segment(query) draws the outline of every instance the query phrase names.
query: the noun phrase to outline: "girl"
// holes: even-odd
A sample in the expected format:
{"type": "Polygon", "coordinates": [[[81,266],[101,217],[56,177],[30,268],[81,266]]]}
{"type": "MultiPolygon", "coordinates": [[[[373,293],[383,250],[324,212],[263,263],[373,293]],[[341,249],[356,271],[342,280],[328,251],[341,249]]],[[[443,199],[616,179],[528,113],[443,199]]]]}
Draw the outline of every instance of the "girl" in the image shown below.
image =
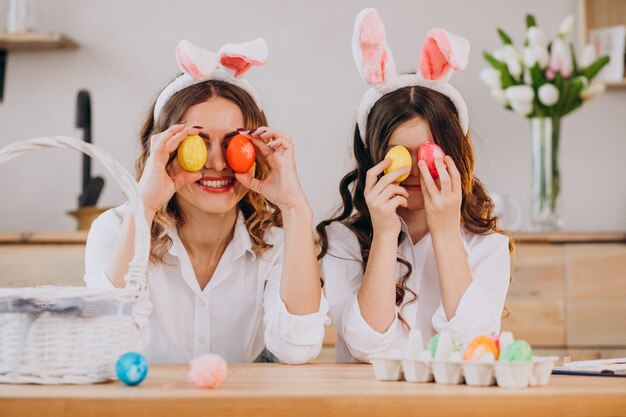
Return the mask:
{"type": "Polygon", "coordinates": [[[475,335],[498,333],[509,280],[509,239],[499,232],[492,211],[493,205],[481,183],[473,177],[474,159],[468,132],[467,108],[461,96],[447,81],[452,70],[462,69],[466,65],[469,46],[466,40],[443,30],[430,30],[421,52],[418,74],[397,75],[385,37],[384,27],[375,9],[365,9],[357,16],[353,41],[355,60],[364,81],[371,86],[362,99],[353,144],[357,167],[345,176],[339,185],[344,207],[337,216],[320,223],[317,228],[322,246],[321,257],[329,305],[338,333],[336,356],[338,361],[369,360],[370,355],[396,349],[403,351],[407,341],[409,329],[419,330],[426,339],[437,332],[448,330],[462,345],[475,335]],[[447,156],[435,161],[439,178],[434,180],[424,162],[416,160],[417,148],[427,140],[438,144],[447,156]],[[413,165],[382,175],[392,161],[383,158],[387,151],[398,144],[406,147],[412,155],[413,165]],[[407,174],[407,178],[399,185],[395,181],[407,174]]]}
{"type": "MultiPolygon", "coordinates": [[[[182,41],[175,52],[183,73],[161,92],[148,116],[141,133],[141,153],[136,164],[139,192],[145,207],[145,219],[151,227],[151,260],[148,271],[149,291],[153,310],[142,333],[143,350],[148,359],[157,362],[183,362],[208,352],[219,354],[229,361],[252,362],[266,348],[284,363],[304,363],[316,357],[321,348],[328,306],[322,296],[312,233],[312,213],[296,174],[293,145],[289,135],[268,127],[255,90],[242,74],[253,65],[262,65],[268,56],[265,41],[258,39],[249,43],[224,45],[217,54],[182,41]],[[229,141],[238,131],[251,139],[257,149],[256,165],[246,174],[236,174],[227,163],[224,152],[229,141]],[[207,147],[208,159],[200,172],[185,172],[176,158],[177,147],[189,135],[201,135],[207,147]]],[[[94,222],[87,240],[85,281],[89,287],[125,287],[123,278],[133,254],[134,220],[125,205],[106,212],[94,222]]]]}

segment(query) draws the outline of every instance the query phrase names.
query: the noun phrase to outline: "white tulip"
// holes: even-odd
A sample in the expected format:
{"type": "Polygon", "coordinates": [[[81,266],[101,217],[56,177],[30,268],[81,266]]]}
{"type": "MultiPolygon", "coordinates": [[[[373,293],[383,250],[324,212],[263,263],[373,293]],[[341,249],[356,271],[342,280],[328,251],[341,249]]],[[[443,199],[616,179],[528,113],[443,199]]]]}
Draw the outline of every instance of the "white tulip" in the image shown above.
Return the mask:
{"type": "Polygon", "coordinates": [[[505,96],[511,103],[516,102],[532,103],[534,97],[534,93],[533,89],[529,86],[525,85],[517,85],[509,87],[505,90],[505,96]]]}
{"type": "Polygon", "coordinates": [[[511,105],[512,109],[515,113],[520,114],[524,116],[528,116],[532,111],[533,110],[532,103],[523,102],[515,101],[511,101],[511,105]]]}
{"type": "Polygon", "coordinates": [[[534,47],[530,46],[526,46],[528,47],[524,47],[522,52],[524,65],[529,68],[532,68],[537,61],[537,57],[535,53],[534,47]]]}
{"type": "Polygon", "coordinates": [[[545,35],[542,30],[535,26],[528,28],[526,36],[530,46],[540,46],[544,48],[547,47],[547,43],[545,35]]]}
{"type": "Polygon", "coordinates": [[[532,85],[532,77],[529,69],[527,68],[525,68],[523,74],[523,80],[524,84],[528,85],[532,85]]]}
{"type": "Polygon", "coordinates": [[[569,15],[564,19],[559,28],[559,33],[561,36],[565,36],[569,35],[572,31],[574,23],[574,19],[573,15],[569,15]]]}
{"type": "Polygon", "coordinates": [[[583,48],[579,62],[579,68],[585,68],[592,64],[596,60],[597,56],[595,48],[593,44],[589,44],[583,48]]]}
{"type": "Polygon", "coordinates": [[[588,100],[597,96],[598,95],[603,93],[606,89],[606,85],[602,82],[594,81],[589,86],[582,90],[581,96],[584,100],[588,100]]]}
{"type": "Polygon", "coordinates": [[[539,63],[539,67],[543,69],[544,68],[548,65],[549,61],[549,55],[548,51],[546,47],[539,46],[535,46],[535,54],[537,58],[537,62],[539,63]]]}
{"type": "Polygon", "coordinates": [[[491,88],[500,87],[501,78],[500,71],[493,68],[484,68],[480,73],[480,77],[484,84],[491,88]]]}
{"type": "Polygon", "coordinates": [[[506,97],[504,92],[505,91],[500,88],[492,88],[491,91],[491,95],[498,101],[502,104],[505,105],[509,104],[509,102],[506,97]]]}
{"type": "Polygon", "coordinates": [[[557,103],[559,99],[559,91],[555,85],[548,83],[541,86],[538,90],[538,98],[540,102],[546,106],[551,106],[557,103]]]}
{"type": "Polygon", "coordinates": [[[520,60],[520,55],[517,49],[511,45],[505,45],[503,49],[503,60],[507,66],[508,70],[513,77],[519,77],[522,73],[522,66],[520,60]]]}

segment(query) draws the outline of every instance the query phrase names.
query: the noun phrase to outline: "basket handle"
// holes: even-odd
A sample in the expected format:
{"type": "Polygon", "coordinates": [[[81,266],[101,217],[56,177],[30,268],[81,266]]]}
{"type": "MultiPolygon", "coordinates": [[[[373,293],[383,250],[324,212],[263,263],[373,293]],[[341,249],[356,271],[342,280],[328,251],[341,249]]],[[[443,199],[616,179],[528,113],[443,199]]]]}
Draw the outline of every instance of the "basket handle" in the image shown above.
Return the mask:
{"type": "Polygon", "coordinates": [[[129,289],[139,290],[139,299],[147,297],[147,273],[150,245],[150,232],[144,214],[143,201],[139,196],[136,182],[126,169],[108,153],[97,147],[72,137],[62,136],[55,136],[51,137],[42,137],[16,142],[6,146],[0,150],[0,164],[31,151],[44,148],[63,148],[77,150],[98,160],[111,174],[129,200],[135,223],[134,254],[124,279],[129,289]]]}

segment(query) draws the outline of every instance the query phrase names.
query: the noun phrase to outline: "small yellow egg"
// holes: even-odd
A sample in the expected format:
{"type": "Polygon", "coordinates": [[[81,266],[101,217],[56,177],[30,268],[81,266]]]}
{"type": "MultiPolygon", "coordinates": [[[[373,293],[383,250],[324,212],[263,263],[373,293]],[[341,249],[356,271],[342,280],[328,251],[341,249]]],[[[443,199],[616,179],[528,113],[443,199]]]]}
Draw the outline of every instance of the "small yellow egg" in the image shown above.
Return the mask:
{"type": "MultiPolygon", "coordinates": [[[[412,167],[412,158],[410,153],[405,147],[401,146],[395,146],[386,153],[385,159],[390,158],[392,161],[390,165],[384,170],[384,173],[387,174],[400,168],[405,166],[412,167]]],[[[398,178],[394,183],[400,183],[406,179],[409,175],[409,172],[407,174],[398,178]]]]}
{"type": "Polygon", "coordinates": [[[206,164],[207,158],[207,149],[204,141],[199,135],[192,135],[185,138],[179,146],[177,153],[178,160],[183,169],[190,172],[198,172],[206,164]]]}

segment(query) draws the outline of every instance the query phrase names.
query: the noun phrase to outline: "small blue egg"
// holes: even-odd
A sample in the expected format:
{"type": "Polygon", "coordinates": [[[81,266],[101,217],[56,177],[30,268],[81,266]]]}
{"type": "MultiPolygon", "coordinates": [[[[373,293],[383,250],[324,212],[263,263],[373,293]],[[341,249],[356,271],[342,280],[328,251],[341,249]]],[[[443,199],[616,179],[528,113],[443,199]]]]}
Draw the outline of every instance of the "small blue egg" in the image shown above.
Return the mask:
{"type": "Polygon", "coordinates": [[[116,364],[116,373],[119,379],[124,383],[130,386],[136,385],[142,382],[147,375],[149,366],[147,361],[143,355],[135,352],[129,352],[122,355],[118,360],[116,364]]]}

